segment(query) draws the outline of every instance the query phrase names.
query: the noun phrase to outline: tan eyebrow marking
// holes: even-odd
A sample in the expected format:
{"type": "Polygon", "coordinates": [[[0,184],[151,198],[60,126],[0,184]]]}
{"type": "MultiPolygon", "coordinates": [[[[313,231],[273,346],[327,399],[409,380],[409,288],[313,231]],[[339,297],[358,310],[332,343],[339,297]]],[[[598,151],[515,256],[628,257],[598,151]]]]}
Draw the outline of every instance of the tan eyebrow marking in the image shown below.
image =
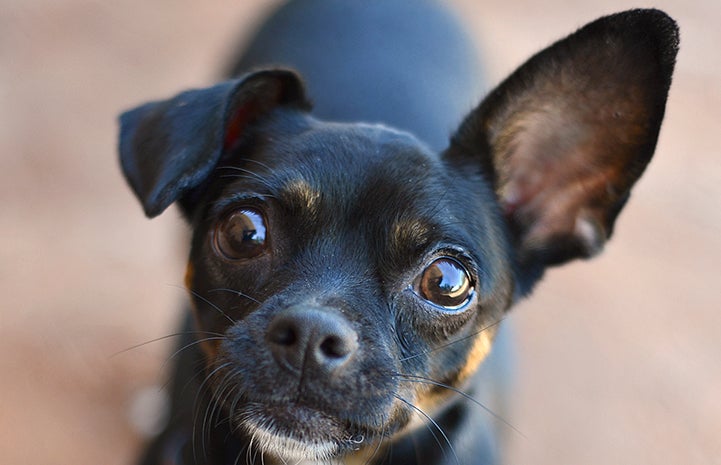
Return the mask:
{"type": "Polygon", "coordinates": [[[425,222],[414,218],[401,218],[395,220],[392,224],[390,230],[390,239],[394,245],[401,246],[416,245],[421,245],[427,242],[432,227],[425,222]]]}
{"type": "Polygon", "coordinates": [[[316,189],[305,180],[295,178],[297,179],[288,180],[283,187],[283,193],[294,203],[298,204],[309,211],[311,214],[317,212],[320,206],[321,192],[316,189]]]}

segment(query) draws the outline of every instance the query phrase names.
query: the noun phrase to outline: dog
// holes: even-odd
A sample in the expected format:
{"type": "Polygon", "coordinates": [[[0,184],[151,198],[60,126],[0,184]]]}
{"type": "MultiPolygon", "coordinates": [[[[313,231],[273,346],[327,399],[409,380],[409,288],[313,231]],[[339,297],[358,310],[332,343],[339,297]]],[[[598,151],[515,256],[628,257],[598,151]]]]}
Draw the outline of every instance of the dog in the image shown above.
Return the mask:
{"type": "Polygon", "coordinates": [[[119,154],[124,176],[150,218],[176,203],[193,230],[186,280],[192,303],[171,380],[171,414],[165,430],[148,446],[140,462],[147,465],[318,464],[474,465],[500,462],[500,437],[514,427],[505,420],[507,377],[502,320],[514,303],[527,296],[549,267],[598,254],[613,232],[614,222],[654,153],[679,44],[677,24],[660,10],[633,10],[602,17],[536,54],[473,107],[482,85],[475,49],[449,11],[429,0],[340,1],[298,0],[282,5],[263,25],[250,45],[231,67],[236,78],[131,109],[120,116],[119,154]]]}

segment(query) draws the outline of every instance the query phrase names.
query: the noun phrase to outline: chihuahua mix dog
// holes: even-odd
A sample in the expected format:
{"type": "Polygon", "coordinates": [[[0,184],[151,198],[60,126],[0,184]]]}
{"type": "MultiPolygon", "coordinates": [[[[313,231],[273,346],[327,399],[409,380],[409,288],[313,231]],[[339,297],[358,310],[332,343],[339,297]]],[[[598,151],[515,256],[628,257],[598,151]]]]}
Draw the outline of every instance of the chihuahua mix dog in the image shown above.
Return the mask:
{"type": "Polygon", "coordinates": [[[631,10],[598,19],[532,57],[466,115],[481,86],[475,51],[450,14],[431,0],[294,0],[277,9],[233,67],[235,79],[137,107],[120,116],[120,158],[124,174],[149,218],[176,202],[194,231],[186,279],[193,303],[171,382],[172,404],[167,428],[146,449],[143,465],[323,464],[470,465],[498,463],[498,431],[513,428],[503,420],[505,383],[502,363],[487,363],[494,339],[504,338],[500,323],[511,306],[529,293],[548,267],[598,254],[613,231],[614,222],[655,150],[678,47],[678,30],[673,20],[659,10],[631,10]]]}

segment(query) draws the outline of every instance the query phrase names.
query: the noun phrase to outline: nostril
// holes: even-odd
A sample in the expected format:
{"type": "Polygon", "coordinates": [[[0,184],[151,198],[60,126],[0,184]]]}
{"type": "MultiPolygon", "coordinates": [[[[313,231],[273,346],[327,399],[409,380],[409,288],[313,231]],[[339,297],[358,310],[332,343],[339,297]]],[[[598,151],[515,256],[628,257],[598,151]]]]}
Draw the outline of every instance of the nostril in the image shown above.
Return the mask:
{"type": "Polygon", "coordinates": [[[348,321],[341,315],[330,309],[311,307],[291,307],[277,314],[269,324],[266,334],[266,340],[271,353],[278,363],[296,373],[301,371],[305,367],[330,373],[349,362],[359,347],[358,336],[348,321]]]}
{"type": "Polygon", "coordinates": [[[345,339],[334,335],[326,337],[320,344],[319,347],[321,354],[330,359],[338,359],[343,358],[349,355],[352,349],[345,339]]]}

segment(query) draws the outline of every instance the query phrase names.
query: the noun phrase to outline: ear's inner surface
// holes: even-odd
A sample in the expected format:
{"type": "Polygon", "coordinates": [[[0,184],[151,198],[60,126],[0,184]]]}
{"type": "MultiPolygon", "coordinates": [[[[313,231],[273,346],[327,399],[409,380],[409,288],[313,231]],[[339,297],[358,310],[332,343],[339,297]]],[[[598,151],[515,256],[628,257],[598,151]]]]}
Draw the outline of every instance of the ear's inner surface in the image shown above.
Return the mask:
{"type": "Polygon", "coordinates": [[[631,187],[639,177],[652,156],[663,116],[678,44],[676,24],[663,13],[656,10],[634,10],[600,19],[536,55],[501,84],[463,123],[446,155],[455,160],[476,156],[492,177],[499,200],[515,238],[520,259],[553,264],[577,257],[589,257],[599,252],[612,232],[614,220],[628,197],[631,187]]]}

